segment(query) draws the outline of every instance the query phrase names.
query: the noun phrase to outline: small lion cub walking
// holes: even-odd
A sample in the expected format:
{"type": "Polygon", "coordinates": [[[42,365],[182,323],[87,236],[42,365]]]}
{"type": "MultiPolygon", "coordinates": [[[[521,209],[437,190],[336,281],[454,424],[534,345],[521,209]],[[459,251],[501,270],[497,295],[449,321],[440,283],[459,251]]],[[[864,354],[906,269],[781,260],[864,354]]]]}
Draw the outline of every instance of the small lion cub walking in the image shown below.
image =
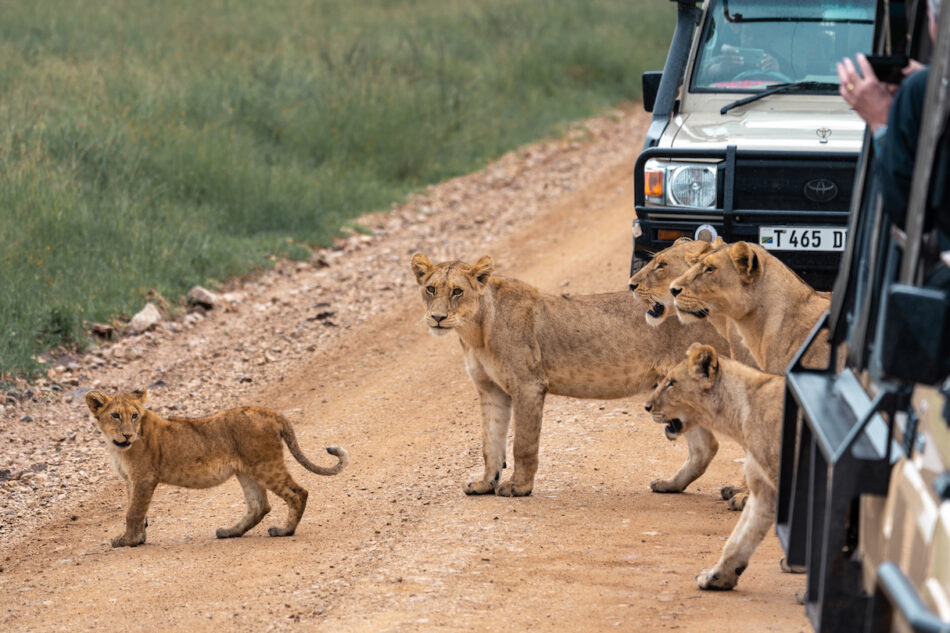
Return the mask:
{"type": "Polygon", "coordinates": [[[288,536],[293,534],[304,512],[309,493],[293,480],[285,465],[281,441],[285,442],[296,460],[311,472],[322,475],[336,475],[348,464],[348,451],[338,446],[330,446],[325,450],[339,459],[334,466],[327,468],[315,465],[301,451],[290,422],[277,412],[260,408],[237,408],[200,418],[163,418],[144,407],[148,393],[144,390],[110,397],[97,389],[86,393],[85,400],[107,442],[115,467],[126,483],[128,495],[125,533],[111,541],[112,547],[135,546],[146,541],[146,515],[154,489],[160,483],[192,488],[208,488],[222,483],[234,475],[241,484],[247,503],[247,513],[234,526],[217,529],[217,538],[239,537],[259,523],[270,510],[266,490],[271,490],[289,505],[285,527],[270,527],[269,536],[288,536]]]}

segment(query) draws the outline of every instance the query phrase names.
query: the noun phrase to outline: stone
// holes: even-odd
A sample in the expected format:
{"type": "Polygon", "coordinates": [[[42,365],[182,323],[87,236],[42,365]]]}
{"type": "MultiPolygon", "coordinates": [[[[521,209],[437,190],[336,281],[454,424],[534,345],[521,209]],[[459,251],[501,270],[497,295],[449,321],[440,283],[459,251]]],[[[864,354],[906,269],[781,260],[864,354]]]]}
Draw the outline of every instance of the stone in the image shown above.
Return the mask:
{"type": "Polygon", "coordinates": [[[153,303],[147,303],[144,309],[134,316],[129,323],[129,329],[139,333],[145,332],[157,326],[162,320],[162,315],[153,303]]]}

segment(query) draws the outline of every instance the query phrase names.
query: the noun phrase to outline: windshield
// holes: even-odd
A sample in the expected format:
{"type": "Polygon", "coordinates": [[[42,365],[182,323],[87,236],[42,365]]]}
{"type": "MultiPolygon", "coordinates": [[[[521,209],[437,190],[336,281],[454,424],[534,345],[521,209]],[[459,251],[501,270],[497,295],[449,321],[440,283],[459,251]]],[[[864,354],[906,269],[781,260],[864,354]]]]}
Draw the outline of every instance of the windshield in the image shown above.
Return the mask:
{"type": "Polygon", "coordinates": [[[780,3],[773,0],[710,0],[692,82],[692,90],[726,92],[757,92],[775,84],[805,81],[838,84],[835,63],[858,52],[871,52],[874,24],[875,0],[849,0],[842,2],[830,2],[826,0],[796,0],[780,3]]]}

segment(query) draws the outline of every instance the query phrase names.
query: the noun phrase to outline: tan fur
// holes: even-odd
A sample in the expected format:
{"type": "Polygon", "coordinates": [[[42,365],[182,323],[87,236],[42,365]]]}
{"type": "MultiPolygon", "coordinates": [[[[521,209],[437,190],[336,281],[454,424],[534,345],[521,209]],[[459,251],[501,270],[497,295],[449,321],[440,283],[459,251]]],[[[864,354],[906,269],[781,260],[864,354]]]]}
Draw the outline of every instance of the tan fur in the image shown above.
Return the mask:
{"type": "MultiPolygon", "coordinates": [[[[720,237],[712,243],[701,240],[692,240],[688,238],[679,238],[673,245],[658,253],[630,279],[630,287],[634,294],[648,309],[645,314],[647,322],[653,325],[658,325],[675,312],[674,298],[670,291],[670,283],[682,275],[703,256],[727,245],[720,237]]],[[[710,314],[708,318],[710,324],[729,342],[730,348],[729,357],[747,364],[755,364],[755,361],[734,324],[726,316],[710,314]]]]}
{"type": "Polygon", "coordinates": [[[160,483],[192,488],[206,488],[218,485],[233,476],[237,477],[243,489],[247,505],[247,514],[232,527],[217,529],[217,538],[238,537],[253,527],[270,511],[266,490],[271,490],[288,504],[288,517],[284,527],[271,527],[268,532],[272,536],[287,536],[293,534],[305,509],[308,493],[292,479],[285,465],[282,442],[286,444],[296,460],[309,470],[320,475],[335,475],[348,464],[348,451],[338,446],[327,447],[327,452],[338,457],[337,464],[327,468],[314,465],[300,450],[291,423],[277,412],[259,408],[238,408],[201,418],[162,418],[144,407],[148,394],[145,390],[110,397],[97,389],[86,393],[85,402],[96,418],[116,468],[126,484],[128,496],[125,533],[112,540],[112,547],[135,546],[146,542],[146,513],[155,487],[160,483]]]}
{"type": "MultiPolygon", "coordinates": [[[[727,344],[710,326],[687,330],[674,319],[655,330],[646,324],[643,307],[627,292],[577,296],[549,296],[518,280],[492,276],[493,263],[485,256],[473,266],[458,261],[433,265],[425,255],[415,254],[411,264],[425,304],[424,321],[433,334],[457,333],[464,352],[467,372],[478,390],[483,420],[483,453],[485,468],[482,478],[468,483],[464,489],[467,494],[530,495],[537,466],[543,404],[547,393],[583,398],[611,399],[647,391],[681,356],[690,341],[700,340],[712,343],[725,352],[727,344]],[[505,461],[507,432],[512,412],[514,417],[514,473],[509,480],[499,484],[505,461]]],[[[679,492],[703,473],[719,447],[714,437],[705,428],[686,435],[690,453],[688,460],[671,479],[656,479],[650,486],[656,492],[679,492]]]]}
{"type": "MultiPolygon", "coordinates": [[[[704,255],[727,246],[718,236],[714,242],[680,237],[674,244],[658,253],[630,279],[629,286],[634,295],[647,307],[646,320],[650,325],[657,326],[675,313],[674,298],[670,291],[671,282],[683,274],[704,255]]],[[[733,322],[724,316],[710,314],[707,321],[729,342],[728,355],[735,360],[752,365],[756,363],[733,322]]],[[[720,491],[723,499],[727,501],[730,509],[741,512],[747,500],[747,486],[743,482],[732,485],[723,486],[720,491]]]]}
{"type": "MultiPolygon", "coordinates": [[[[791,361],[804,343],[812,329],[830,305],[830,295],[815,291],[784,264],[762,247],[744,242],[737,242],[704,255],[683,274],[671,282],[671,292],[674,296],[678,316],[684,323],[717,316],[725,317],[734,324],[758,366],[769,373],[784,373],[791,361]]],[[[826,339],[820,338],[810,349],[804,360],[809,366],[827,361],[830,348],[826,339]]]]}
{"type": "Polygon", "coordinates": [[[695,579],[701,589],[730,589],[734,587],[753,553],[767,533],[775,518],[783,399],[785,381],[783,376],[768,374],[728,358],[721,357],[713,347],[696,343],[689,348],[686,359],[678,364],[666,375],[645,404],[655,421],[665,424],[667,436],[686,432],[698,424],[706,425],[717,434],[723,434],[737,441],[746,452],[745,469],[750,495],[737,524],[725,545],[720,559],[712,569],[702,571],[695,579]]]}

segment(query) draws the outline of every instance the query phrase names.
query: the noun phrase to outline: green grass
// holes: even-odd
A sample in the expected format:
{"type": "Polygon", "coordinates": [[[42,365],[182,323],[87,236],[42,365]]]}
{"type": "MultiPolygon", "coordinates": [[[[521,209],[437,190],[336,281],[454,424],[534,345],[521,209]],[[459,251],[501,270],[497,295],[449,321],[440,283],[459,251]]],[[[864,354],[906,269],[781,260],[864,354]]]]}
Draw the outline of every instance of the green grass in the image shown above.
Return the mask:
{"type": "Polygon", "coordinates": [[[661,67],[673,27],[675,4],[664,0],[596,0],[589,2],[484,0],[75,0],[0,0],[0,295],[0,376],[38,370],[36,355],[57,345],[84,345],[87,323],[137,311],[149,289],[176,298],[192,285],[247,272],[267,264],[269,255],[302,256],[302,245],[325,245],[357,215],[387,207],[419,187],[476,169],[514,147],[562,131],[561,125],[625,100],[638,99],[641,71],[661,67]]]}

